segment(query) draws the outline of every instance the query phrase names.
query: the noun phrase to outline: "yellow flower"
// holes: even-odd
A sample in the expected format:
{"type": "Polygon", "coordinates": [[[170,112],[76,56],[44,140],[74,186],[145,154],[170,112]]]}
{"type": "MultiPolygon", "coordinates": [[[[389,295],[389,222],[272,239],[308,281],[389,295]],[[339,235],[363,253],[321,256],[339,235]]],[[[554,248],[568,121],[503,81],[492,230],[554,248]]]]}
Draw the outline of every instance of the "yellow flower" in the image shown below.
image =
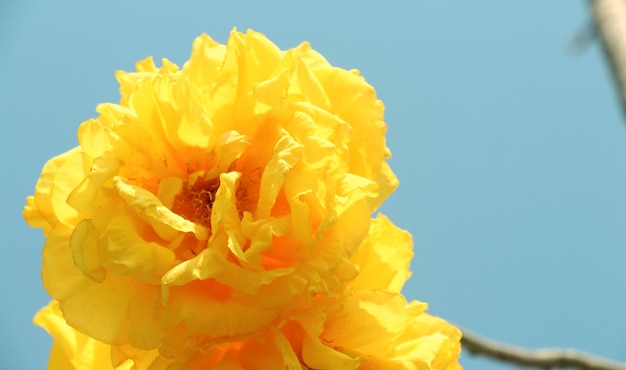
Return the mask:
{"type": "Polygon", "coordinates": [[[166,359],[189,355],[190,351],[224,345],[267,333],[267,327],[277,327],[307,309],[315,308],[317,296],[334,297],[341,294],[347,282],[355,278],[359,269],[351,258],[367,234],[372,213],[398,184],[385,160],[390,156],[384,137],[383,107],[373,90],[357,72],[333,67],[306,43],[283,52],[261,34],[249,31],[246,35],[233,30],[226,45],[220,45],[204,34],[195,40],[190,58],[181,69],[166,59],[158,69],[150,58],[136,64],[137,73],[117,72],[121,95],[120,103],[98,105],[99,118],[86,120],[78,130],[79,146],[50,160],[44,167],[33,197],[29,197],[23,214],[30,225],[42,228],[47,238],[44,248],[42,272],[44,287],[59,305],[67,324],[100,342],[144,350],[158,349],[166,359]]]}

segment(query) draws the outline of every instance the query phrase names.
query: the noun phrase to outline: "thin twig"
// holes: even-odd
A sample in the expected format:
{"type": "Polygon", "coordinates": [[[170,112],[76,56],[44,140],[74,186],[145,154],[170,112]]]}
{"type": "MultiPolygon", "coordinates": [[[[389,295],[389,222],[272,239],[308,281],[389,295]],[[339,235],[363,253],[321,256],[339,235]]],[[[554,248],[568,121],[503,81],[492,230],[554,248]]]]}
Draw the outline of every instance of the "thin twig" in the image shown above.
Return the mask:
{"type": "Polygon", "coordinates": [[[545,369],[560,368],[570,368],[586,370],[626,370],[626,363],[621,363],[571,349],[563,349],[559,348],[551,349],[543,349],[531,350],[505,344],[482,337],[467,330],[463,330],[462,344],[464,349],[469,351],[472,354],[477,354],[505,362],[527,367],[533,367],[545,369]]]}
{"type": "Polygon", "coordinates": [[[626,118],[626,1],[622,0],[589,0],[589,5],[591,8],[597,33],[602,42],[604,52],[611,68],[616,86],[619,92],[623,112],[626,118]]]}

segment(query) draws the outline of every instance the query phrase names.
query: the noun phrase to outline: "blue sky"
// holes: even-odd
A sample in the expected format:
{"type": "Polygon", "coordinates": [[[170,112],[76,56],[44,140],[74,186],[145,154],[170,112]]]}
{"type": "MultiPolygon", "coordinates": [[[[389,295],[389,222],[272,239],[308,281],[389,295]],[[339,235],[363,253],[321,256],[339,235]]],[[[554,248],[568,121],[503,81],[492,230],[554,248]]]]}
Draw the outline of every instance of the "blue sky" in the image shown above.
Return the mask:
{"type": "MultiPolygon", "coordinates": [[[[334,65],[359,69],[385,102],[389,144],[394,156],[390,162],[402,185],[381,209],[397,224],[413,233],[415,244],[414,274],[404,291],[408,298],[428,301],[432,313],[492,338],[527,347],[567,346],[626,361],[626,128],[601,50],[594,42],[578,53],[567,48],[572,37],[589,26],[590,17],[584,1],[457,2],[447,6],[442,2],[295,1],[198,2],[136,1],[79,2],[7,1],[0,4],[0,61],[1,183],[3,256],[0,260],[1,329],[6,338],[0,349],[0,369],[44,369],[51,342],[46,333],[31,324],[33,314],[49,300],[40,283],[42,232],[27,227],[20,216],[27,195],[31,194],[45,160],[76,145],[76,129],[81,122],[94,116],[97,103],[119,99],[114,70],[131,70],[135,62],[149,55],[182,64],[188,57],[193,39],[203,32],[224,43],[231,28],[254,28],[285,49],[307,40],[334,65]]],[[[467,369],[509,369],[513,367],[475,359],[464,352],[462,362],[467,369]]]]}

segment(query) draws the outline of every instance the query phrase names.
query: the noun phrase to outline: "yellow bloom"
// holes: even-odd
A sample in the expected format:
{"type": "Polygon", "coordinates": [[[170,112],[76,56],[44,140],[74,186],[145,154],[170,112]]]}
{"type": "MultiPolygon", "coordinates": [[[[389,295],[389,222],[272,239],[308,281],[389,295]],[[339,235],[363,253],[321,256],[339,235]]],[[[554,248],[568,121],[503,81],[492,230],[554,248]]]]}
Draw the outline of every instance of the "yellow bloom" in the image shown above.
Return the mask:
{"type": "MultiPolygon", "coordinates": [[[[121,95],[120,103],[98,105],[99,118],[86,121],[78,128],[79,146],[50,160],[44,167],[33,197],[29,197],[23,214],[30,225],[42,228],[47,238],[44,248],[42,272],[44,287],[58,303],[68,324],[100,342],[144,350],[158,349],[165,358],[188,356],[191,350],[217,348],[261,335],[265,339],[268,327],[276,328],[314,305],[317,296],[334,297],[342,293],[346,283],[356,277],[359,268],[351,258],[369,230],[370,215],[394,189],[398,182],[385,161],[390,155],[384,140],[383,108],[374,91],[357,72],[335,68],[305,43],[283,52],[262,35],[251,31],[244,35],[234,30],[225,46],[202,34],[194,43],[191,56],[182,69],[165,59],[158,69],[150,58],[136,64],[137,73],[117,72],[121,95]]],[[[387,277],[393,282],[405,275],[387,277]]]]}

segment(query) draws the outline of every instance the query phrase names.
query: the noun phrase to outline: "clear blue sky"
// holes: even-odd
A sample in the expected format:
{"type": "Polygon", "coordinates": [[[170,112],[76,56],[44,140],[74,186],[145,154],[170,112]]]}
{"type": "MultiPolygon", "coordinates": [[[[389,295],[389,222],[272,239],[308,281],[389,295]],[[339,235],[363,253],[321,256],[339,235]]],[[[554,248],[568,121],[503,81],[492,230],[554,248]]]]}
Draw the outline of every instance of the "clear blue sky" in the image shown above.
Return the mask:
{"type": "MultiPolygon", "coordinates": [[[[528,347],[571,346],[626,362],[626,129],[600,48],[594,43],[578,54],[567,50],[570,39],[591,21],[584,1],[455,2],[454,6],[434,1],[375,2],[361,1],[205,1],[201,2],[139,1],[4,1],[0,5],[0,93],[1,151],[2,257],[0,261],[0,326],[4,339],[0,349],[0,369],[44,369],[51,342],[46,333],[30,324],[33,314],[49,300],[40,283],[42,232],[27,227],[20,216],[25,197],[32,193],[40,170],[47,159],[76,145],[76,129],[81,122],[95,115],[96,103],[119,100],[115,69],[131,70],[135,62],[149,55],[182,64],[188,57],[193,39],[204,31],[223,43],[232,27],[261,31],[284,49],[307,40],[334,65],[359,69],[385,102],[389,144],[394,156],[391,163],[402,184],[382,209],[395,223],[412,232],[415,242],[414,274],[404,292],[409,298],[428,301],[432,313],[493,338],[528,347]]],[[[477,360],[464,353],[462,362],[467,369],[493,370],[513,368],[477,360]]]]}

